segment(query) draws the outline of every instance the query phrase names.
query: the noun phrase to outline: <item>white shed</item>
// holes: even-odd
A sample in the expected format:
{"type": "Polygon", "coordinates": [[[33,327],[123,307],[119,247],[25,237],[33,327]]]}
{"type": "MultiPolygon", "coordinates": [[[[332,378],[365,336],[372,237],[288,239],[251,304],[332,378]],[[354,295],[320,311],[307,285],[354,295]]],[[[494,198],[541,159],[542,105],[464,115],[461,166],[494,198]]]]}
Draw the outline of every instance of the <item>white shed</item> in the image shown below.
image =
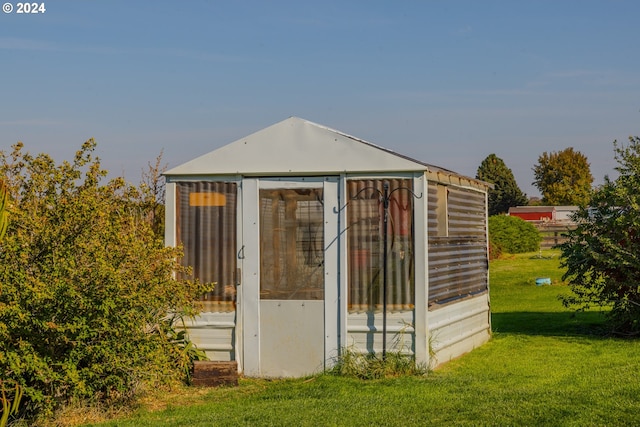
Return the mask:
{"type": "Polygon", "coordinates": [[[266,377],[302,376],[328,368],[345,347],[364,352],[400,351],[415,356],[417,362],[438,365],[473,349],[487,341],[490,335],[490,314],[488,284],[487,184],[407,157],[330,128],[292,117],[174,168],[166,172],[166,244],[184,246],[183,264],[193,266],[193,275],[203,281],[218,283],[213,292],[203,297],[204,311],[188,325],[191,338],[213,360],[236,361],[244,375],[266,377]]]}

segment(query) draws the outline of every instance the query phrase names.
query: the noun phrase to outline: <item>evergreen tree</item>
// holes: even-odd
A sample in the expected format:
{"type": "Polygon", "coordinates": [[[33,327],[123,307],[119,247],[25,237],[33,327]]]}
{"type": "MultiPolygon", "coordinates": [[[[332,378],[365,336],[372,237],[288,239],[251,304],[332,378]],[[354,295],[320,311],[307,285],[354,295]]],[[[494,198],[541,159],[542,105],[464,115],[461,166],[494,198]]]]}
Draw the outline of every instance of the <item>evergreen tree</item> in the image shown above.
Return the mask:
{"type": "Polygon", "coordinates": [[[543,203],[549,205],[578,205],[582,206],[588,204],[593,180],[588,161],[586,156],[570,147],[562,151],[549,153],[545,152],[539,157],[538,162],[533,168],[535,179],[533,183],[540,191],[543,197],[543,203]]]}
{"type": "Polygon", "coordinates": [[[504,161],[494,154],[490,154],[481,164],[478,168],[476,178],[490,183],[494,184],[494,188],[489,190],[488,197],[488,205],[489,215],[494,215],[506,213],[510,207],[517,206],[527,205],[528,200],[526,195],[521,191],[516,182],[512,171],[505,165],[504,161]]]}

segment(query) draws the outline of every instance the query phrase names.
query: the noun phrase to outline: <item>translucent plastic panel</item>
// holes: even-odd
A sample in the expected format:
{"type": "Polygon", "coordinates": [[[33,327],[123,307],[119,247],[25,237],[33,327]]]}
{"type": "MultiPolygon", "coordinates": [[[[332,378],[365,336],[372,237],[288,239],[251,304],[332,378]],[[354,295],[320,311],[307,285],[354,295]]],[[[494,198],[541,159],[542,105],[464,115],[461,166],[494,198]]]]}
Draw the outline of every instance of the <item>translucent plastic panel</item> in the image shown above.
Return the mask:
{"type": "Polygon", "coordinates": [[[349,311],[358,312],[383,310],[383,291],[384,257],[386,249],[387,307],[389,311],[413,309],[414,303],[414,247],[413,224],[413,196],[411,192],[411,179],[388,179],[384,180],[347,180],[348,201],[347,206],[347,226],[349,311]],[[389,200],[387,226],[387,247],[384,249],[384,221],[383,184],[386,180],[389,184],[389,200]]]}
{"type": "MultiPolygon", "coordinates": [[[[205,302],[235,302],[235,286],[238,280],[236,267],[237,245],[237,184],[232,182],[182,182],[177,184],[177,233],[178,243],[184,247],[184,255],[181,261],[183,265],[192,267],[192,277],[208,283],[215,282],[214,291],[203,296],[205,302]]],[[[214,311],[225,310],[224,303],[214,311]]]]}

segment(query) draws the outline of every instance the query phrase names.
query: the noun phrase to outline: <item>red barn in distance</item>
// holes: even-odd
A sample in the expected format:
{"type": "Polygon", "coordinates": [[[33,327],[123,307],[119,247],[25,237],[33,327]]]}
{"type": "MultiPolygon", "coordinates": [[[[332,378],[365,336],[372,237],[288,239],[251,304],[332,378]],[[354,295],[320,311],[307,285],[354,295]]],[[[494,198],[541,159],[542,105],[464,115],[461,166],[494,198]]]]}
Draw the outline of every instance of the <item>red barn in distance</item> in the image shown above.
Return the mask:
{"type": "Polygon", "coordinates": [[[541,249],[550,249],[567,240],[563,235],[568,230],[575,228],[576,225],[571,216],[578,210],[578,206],[519,206],[509,208],[508,215],[518,217],[533,224],[539,230],[542,235],[541,249]]]}
{"type": "Polygon", "coordinates": [[[555,221],[556,217],[556,208],[553,206],[520,206],[509,208],[508,216],[515,216],[521,218],[526,221],[555,221]]]}
{"type": "Polygon", "coordinates": [[[576,206],[520,206],[509,208],[508,215],[519,217],[526,221],[533,222],[571,222],[571,215],[577,211],[578,207],[576,206]]]}

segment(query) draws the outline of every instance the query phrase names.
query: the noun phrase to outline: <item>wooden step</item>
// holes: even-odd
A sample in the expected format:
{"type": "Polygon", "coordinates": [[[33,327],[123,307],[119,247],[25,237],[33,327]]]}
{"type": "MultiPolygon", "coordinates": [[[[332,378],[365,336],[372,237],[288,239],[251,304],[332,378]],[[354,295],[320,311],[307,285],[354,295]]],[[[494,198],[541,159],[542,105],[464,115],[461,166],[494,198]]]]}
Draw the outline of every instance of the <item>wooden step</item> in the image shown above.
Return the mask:
{"type": "Polygon", "coordinates": [[[226,361],[222,362],[218,361],[194,361],[194,365],[191,382],[193,386],[208,387],[215,387],[223,385],[229,385],[238,386],[238,367],[236,361],[226,361]]]}

